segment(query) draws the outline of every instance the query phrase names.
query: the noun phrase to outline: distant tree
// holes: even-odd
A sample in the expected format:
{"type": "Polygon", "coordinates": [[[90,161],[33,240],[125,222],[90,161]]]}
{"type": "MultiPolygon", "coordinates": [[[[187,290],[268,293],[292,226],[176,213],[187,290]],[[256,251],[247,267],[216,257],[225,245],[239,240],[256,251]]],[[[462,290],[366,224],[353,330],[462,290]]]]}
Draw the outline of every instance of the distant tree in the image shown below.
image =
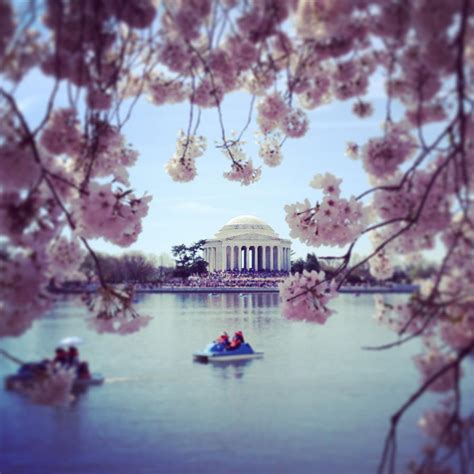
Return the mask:
{"type": "Polygon", "coordinates": [[[304,269],[305,262],[304,259],[300,258],[298,258],[298,259],[293,262],[292,261],[291,272],[293,273],[297,273],[295,272],[301,273],[304,269]]]}
{"type": "Polygon", "coordinates": [[[314,270],[318,272],[320,271],[320,265],[318,260],[315,254],[313,252],[312,254],[308,253],[305,259],[300,258],[295,261],[292,265],[291,269],[292,273],[297,273],[295,272],[301,273],[305,270],[310,271],[314,270]]]}
{"type": "MultiPolygon", "coordinates": [[[[136,282],[143,283],[152,281],[158,277],[158,266],[155,257],[138,252],[129,252],[118,256],[113,256],[105,254],[97,254],[102,270],[104,280],[109,283],[132,283],[136,282]]],[[[86,274],[95,274],[96,264],[91,256],[87,256],[82,265],[81,270],[86,274]]]]}
{"type": "Polygon", "coordinates": [[[320,265],[318,260],[315,254],[313,253],[308,253],[306,257],[306,259],[304,267],[307,271],[311,271],[314,270],[318,272],[320,271],[320,265]]]}
{"type": "Polygon", "coordinates": [[[176,245],[172,247],[172,253],[175,258],[176,266],[174,273],[176,277],[186,278],[193,274],[201,274],[207,272],[207,262],[198,254],[207,240],[200,240],[190,246],[183,244],[176,245]]]}

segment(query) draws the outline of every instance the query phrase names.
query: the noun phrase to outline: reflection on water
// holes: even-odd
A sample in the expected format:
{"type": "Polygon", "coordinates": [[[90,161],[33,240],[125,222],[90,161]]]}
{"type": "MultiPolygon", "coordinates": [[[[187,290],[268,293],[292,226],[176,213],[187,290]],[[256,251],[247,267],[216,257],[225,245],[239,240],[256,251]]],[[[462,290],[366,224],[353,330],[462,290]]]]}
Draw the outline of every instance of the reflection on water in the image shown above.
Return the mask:
{"type": "MultiPolygon", "coordinates": [[[[343,295],[333,303],[338,313],[323,326],[287,321],[281,317],[277,293],[242,294],[214,294],[141,294],[138,305],[140,312],[154,316],[151,326],[137,334],[128,336],[98,335],[86,329],[83,321],[84,311],[76,302],[66,299],[46,318],[35,324],[31,331],[18,339],[6,339],[1,345],[24,360],[36,360],[53,353],[56,342],[66,336],[81,336],[86,342],[80,350],[93,369],[107,376],[104,385],[86,390],[71,407],[61,409],[35,406],[13,393],[2,391],[0,395],[0,471],[24,473],[208,473],[209,469],[229,472],[366,474],[375,471],[390,416],[416,386],[418,376],[411,364],[411,356],[418,350],[415,344],[377,354],[361,350],[362,346],[391,341],[393,334],[372,322],[372,297],[343,295]],[[225,330],[230,334],[240,328],[254,349],[266,352],[263,359],[213,364],[194,364],[191,353],[199,350],[225,330]]],[[[417,454],[421,442],[416,423],[424,407],[422,402],[408,413],[407,421],[401,426],[399,452],[404,461],[417,454]]],[[[16,369],[7,361],[0,358],[0,374],[4,375],[16,369]]]]}
{"type": "Polygon", "coordinates": [[[217,377],[224,378],[224,379],[233,378],[239,379],[243,377],[249,365],[255,362],[260,362],[255,360],[242,360],[240,361],[233,361],[214,363],[211,362],[205,365],[211,365],[213,374],[217,377]]]}

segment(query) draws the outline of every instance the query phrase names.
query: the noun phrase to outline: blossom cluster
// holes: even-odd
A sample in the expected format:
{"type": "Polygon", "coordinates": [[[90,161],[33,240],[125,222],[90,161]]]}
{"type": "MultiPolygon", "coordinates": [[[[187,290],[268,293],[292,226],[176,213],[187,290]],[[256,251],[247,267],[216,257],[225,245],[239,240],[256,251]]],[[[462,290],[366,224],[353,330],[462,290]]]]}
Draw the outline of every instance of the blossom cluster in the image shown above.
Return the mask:
{"type": "Polygon", "coordinates": [[[87,194],[77,199],[73,204],[72,215],[76,222],[76,234],[87,239],[102,237],[117,245],[127,246],[136,241],[141,231],[141,219],[146,216],[152,196],[146,196],[139,198],[129,191],[114,190],[111,184],[100,184],[92,181],[89,186],[87,194]]]}
{"type": "Polygon", "coordinates": [[[392,176],[398,171],[400,166],[414,155],[416,143],[414,139],[402,125],[397,126],[393,125],[390,129],[383,137],[370,139],[362,148],[362,158],[364,166],[368,174],[377,178],[384,178],[392,176]]]}
{"type": "Polygon", "coordinates": [[[282,312],[288,319],[303,320],[320,324],[324,324],[328,318],[335,312],[327,306],[328,304],[337,294],[335,282],[327,280],[324,272],[308,271],[304,270],[302,274],[296,273],[287,278],[279,285],[280,297],[282,304],[282,312]]]}
{"type": "Polygon", "coordinates": [[[282,156],[280,137],[278,134],[267,134],[263,139],[260,144],[259,151],[259,155],[263,160],[265,164],[271,167],[278,166],[281,162],[283,157],[282,156]]]}
{"type": "Polygon", "coordinates": [[[261,175],[261,167],[255,168],[251,159],[247,159],[242,147],[243,143],[241,141],[235,140],[225,145],[222,150],[225,156],[232,161],[231,170],[223,174],[225,178],[231,181],[236,181],[240,182],[242,186],[247,186],[259,180],[261,175]]]}
{"type": "Polygon", "coordinates": [[[99,333],[111,333],[123,335],[134,333],[147,326],[152,318],[145,315],[138,315],[133,306],[134,293],[133,288],[127,288],[121,289],[108,286],[104,286],[98,290],[96,294],[89,295],[85,295],[84,299],[88,308],[93,314],[87,321],[89,327],[94,329],[99,333]]]}
{"type": "Polygon", "coordinates": [[[304,136],[308,129],[308,120],[306,114],[300,109],[291,109],[280,94],[274,93],[263,98],[258,105],[258,115],[257,119],[261,132],[265,134],[269,133],[278,129],[286,136],[293,138],[298,138],[304,136]]]}
{"type": "Polygon", "coordinates": [[[206,148],[206,139],[202,136],[192,135],[188,136],[181,130],[177,141],[175,153],[165,166],[165,169],[174,181],[181,182],[187,182],[193,180],[197,174],[195,159],[203,155],[206,148]]]}
{"type": "MultiPolygon", "coordinates": [[[[6,247],[1,256],[0,335],[19,335],[31,326],[32,321],[50,308],[49,279],[61,280],[74,272],[81,257],[80,243],[90,238],[103,238],[122,246],[136,241],[151,198],[138,198],[130,189],[128,170],[138,158],[121,133],[142,92],[157,106],[187,101],[194,109],[216,108],[223,139],[222,149],[232,168],[223,175],[246,186],[260,179],[261,171],[245,154],[242,141],[228,141],[223,125],[225,97],[240,89],[257,97],[256,125],[265,138],[258,153],[266,165],[275,166],[281,162],[281,143],[276,136],[299,138],[308,134],[309,122],[306,112],[334,100],[352,101],[352,112],[361,119],[372,115],[374,107],[367,97],[371,77],[385,77],[387,100],[383,134],[358,145],[351,141],[347,151],[352,158],[358,157],[375,187],[372,216],[362,199],[340,197],[340,181],[330,175],[316,176],[311,185],[323,191],[323,200],[313,205],[307,200],[285,208],[292,235],[311,245],[346,246],[370,229],[376,251],[369,264],[372,274],[381,280],[392,276],[394,256],[410,259],[418,253],[438,247],[443,253],[439,269],[422,286],[419,297],[390,309],[385,305],[380,318],[399,333],[424,336],[425,352],[414,360],[424,381],[448,367],[429,387],[437,392],[450,392],[457,386],[461,371],[455,371],[456,358],[472,349],[474,343],[473,262],[474,121],[472,116],[474,65],[472,9],[469,1],[418,0],[409,2],[282,0],[249,1],[231,0],[156,1],[149,0],[74,2],[47,1],[39,18],[34,2],[0,1],[0,228],[6,247]],[[52,78],[53,87],[37,129],[30,129],[17,99],[22,80],[34,66],[52,78]],[[58,108],[58,96],[66,96],[67,107],[58,108]],[[376,224],[368,229],[369,217],[376,224]]],[[[284,312],[290,317],[323,323],[332,312],[326,307],[335,290],[321,273],[295,275],[281,285],[284,312]]],[[[102,301],[91,324],[101,331],[128,333],[148,323],[131,310],[131,297],[103,288],[102,301]]],[[[197,135],[196,115],[190,114],[187,134],[179,137],[176,152],[165,168],[175,181],[190,181],[197,175],[195,159],[204,153],[205,140],[197,135]]],[[[438,438],[445,415],[425,415],[424,427],[438,438]]],[[[46,395],[53,383],[40,389],[46,395]]]]}
{"type": "Polygon", "coordinates": [[[286,218],[291,230],[291,237],[298,238],[303,242],[315,246],[327,245],[343,247],[359,237],[367,225],[369,209],[353,197],[348,200],[340,197],[340,180],[329,173],[323,175],[316,175],[310,185],[317,189],[322,189],[324,197],[322,201],[313,206],[307,201],[285,206],[286,218]]]}

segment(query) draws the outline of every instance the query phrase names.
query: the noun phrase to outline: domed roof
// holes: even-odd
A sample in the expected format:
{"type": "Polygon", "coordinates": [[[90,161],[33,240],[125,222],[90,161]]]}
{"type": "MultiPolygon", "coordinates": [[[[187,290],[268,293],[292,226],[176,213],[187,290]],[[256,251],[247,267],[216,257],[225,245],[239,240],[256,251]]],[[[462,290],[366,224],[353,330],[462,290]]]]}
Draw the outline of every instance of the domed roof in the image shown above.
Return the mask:
{"type": "Polygon", "coordinates": [[[242,215],[229,220],[218,232],[215,237],[217,239],[223,239],[246,234],[259,234],[268,237],[279,238],[278,234],[267,224],[263,220],[251,215],[242,215]]]}
{"type": "Polygon", "coordinates": [[[228,221],[225,225],[258,225],[267,225],[264,221],[254,216],[250,215],[243,215],[241,216],[235,217],[228,221]]]}

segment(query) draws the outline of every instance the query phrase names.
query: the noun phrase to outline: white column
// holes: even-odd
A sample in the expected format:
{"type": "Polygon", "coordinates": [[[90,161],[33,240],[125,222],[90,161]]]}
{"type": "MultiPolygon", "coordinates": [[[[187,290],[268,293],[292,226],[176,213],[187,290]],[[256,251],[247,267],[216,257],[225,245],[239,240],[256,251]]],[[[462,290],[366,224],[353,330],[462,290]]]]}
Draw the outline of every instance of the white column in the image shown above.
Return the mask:
{"type": "Polygon", "coordinates": [[[227,244],[223,244],[222,247],[223,261],[222,270],[225,271],[227,270],[228,256],[229,258],[229,266],[231,265],[230,260],[230,254],[228,254],[228,248],[229,246],[227,244]]]}
{"type": "Polygon", "coordinates": [[[240,270],[240,246],[238,245],[233,246],[237,248],[237,254],[234,247],[233,254],[233,259],[234,263],[233,267],[234,271],[235,269],[240,270]]]}

